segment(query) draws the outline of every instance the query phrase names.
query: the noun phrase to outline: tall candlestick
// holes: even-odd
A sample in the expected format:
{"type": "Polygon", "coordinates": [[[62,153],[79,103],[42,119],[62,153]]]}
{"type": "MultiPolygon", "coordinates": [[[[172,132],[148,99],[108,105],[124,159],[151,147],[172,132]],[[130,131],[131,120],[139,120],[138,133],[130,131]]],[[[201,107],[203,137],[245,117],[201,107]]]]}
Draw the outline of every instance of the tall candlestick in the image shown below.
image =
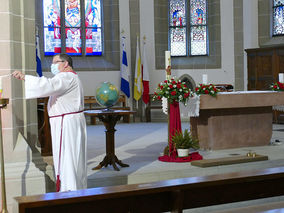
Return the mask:
{"type": "Polygon", "coordinates": [[[203,74],[202,77],[202,82],[203,84],[207,84],[208,77],[207,74],[203,74]]]}
{"type": "Polygon", "coordinates": [[[168,66],[171,66],[171,55],[170,51],[165,51],[165,68],[166,70],[168,66]]]}
{"type": "Polygon", "coordinates": [[[0,98],[2,98],[3,93],[2,82],[2,78],[0,76],[0,98]]]}
{"type": "Polygon", "coordinates": [[[284,83],[284,73],[279,73],[279,81],[280,83],[284,83]]]}

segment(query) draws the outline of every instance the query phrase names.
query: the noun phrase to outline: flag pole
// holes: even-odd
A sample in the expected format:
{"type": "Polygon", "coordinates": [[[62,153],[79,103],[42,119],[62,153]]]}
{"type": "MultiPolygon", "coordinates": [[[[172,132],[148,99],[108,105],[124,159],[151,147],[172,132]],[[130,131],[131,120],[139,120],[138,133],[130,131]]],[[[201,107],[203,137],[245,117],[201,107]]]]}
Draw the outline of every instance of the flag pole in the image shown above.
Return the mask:
{"type": "Polygon", "coordinates": [[[6,195],[5,178],[4,160],[3,142],[2,128],[1,115],[1,109],[5,107],[6,107],[9,102],[9,99],[5,99],[1,98],[0,101],[0,145],[1,163],[1,188],[2,204],[2,208],[1,213],[8,213],[7,206],[6,195]]]}

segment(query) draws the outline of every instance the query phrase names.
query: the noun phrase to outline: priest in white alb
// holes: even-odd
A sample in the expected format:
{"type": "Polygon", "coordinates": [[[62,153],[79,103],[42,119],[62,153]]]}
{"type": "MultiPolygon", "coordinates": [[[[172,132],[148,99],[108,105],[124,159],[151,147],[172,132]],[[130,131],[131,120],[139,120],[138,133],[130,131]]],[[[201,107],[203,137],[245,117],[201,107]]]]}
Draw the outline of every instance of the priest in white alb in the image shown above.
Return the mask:
{"type": "Polygon", "coordinates": [[[87,139],[86,132],[86,123],[83,111],[84,107],[84,99],[82,86],[77,74],[73,69],[72,58],[65,54],[54,55],[51,67],[51,71],[55,76],[51,78],[41,77],[26,75],[19,71],[14,71],[12,75],[16,78],[25,81],[25,95],[27,99],[45,97],[49,96],[48,107],[48,111],[51,130],[52,142],[53,159],[56,178],[56,191],[65,191],[83,189],[87,187],[86,154],[87,139]]]}

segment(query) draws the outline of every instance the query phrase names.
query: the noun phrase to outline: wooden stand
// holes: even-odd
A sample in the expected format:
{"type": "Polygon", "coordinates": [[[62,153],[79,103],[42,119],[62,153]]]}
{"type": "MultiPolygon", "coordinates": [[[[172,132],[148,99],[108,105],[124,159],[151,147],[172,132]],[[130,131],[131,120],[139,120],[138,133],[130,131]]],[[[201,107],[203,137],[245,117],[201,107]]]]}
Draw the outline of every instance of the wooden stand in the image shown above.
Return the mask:
{"type": "Polygon", "coordinates": [[[120,119],[123,115],[128,115],[136,113],[134,111],[122,110],[89,110],[85,111],[85,115],[96,116],[103,122],[106,129],[105,134],[106,132],[106,155],[103,160],[103,161],[99,163],[99,165],[92,169],[95,170],[100,169],[105,166],[106,168],[108,165],[112,165],[115,170],[119,172],[119,169],[116,164],[116,163],[122,167],[129,167],[129,165],[127,164],[122,163],[122,161],[118,159],[116,155],[115,154],[115,141],[114,134],[116,130],[115,128],[114,128],[116,124],[120,119]]]}
{"type": "Polygon", "coordinates": [[[5,107],[6,107],[9,102],[9,99],[2,99],[4,98],[0,99],[0,145],[1,163],[1,187],[2,205],[2,209],[1,213],[8,213],[7,207],[6,196],[5,179],[4,161],[3,143],[2,130],[1,113],[1,109],[5,107]]]}

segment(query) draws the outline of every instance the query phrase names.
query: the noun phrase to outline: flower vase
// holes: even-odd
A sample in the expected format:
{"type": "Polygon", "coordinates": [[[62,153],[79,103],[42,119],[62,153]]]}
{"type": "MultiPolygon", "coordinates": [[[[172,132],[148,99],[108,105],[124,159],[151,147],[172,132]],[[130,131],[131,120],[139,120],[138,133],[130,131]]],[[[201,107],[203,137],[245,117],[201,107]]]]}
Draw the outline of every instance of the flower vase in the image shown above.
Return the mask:
{"type": "Polygon", "coordinates": [[[176,151],[174,146],[172,143],[172,136],[174,136],[177,131],[181,131],[181,122],[180,115],[179,102],[173,101],[173,103],[170,103],[169,112],[169,155],[175,157],[176,157],[176,151]]]}

